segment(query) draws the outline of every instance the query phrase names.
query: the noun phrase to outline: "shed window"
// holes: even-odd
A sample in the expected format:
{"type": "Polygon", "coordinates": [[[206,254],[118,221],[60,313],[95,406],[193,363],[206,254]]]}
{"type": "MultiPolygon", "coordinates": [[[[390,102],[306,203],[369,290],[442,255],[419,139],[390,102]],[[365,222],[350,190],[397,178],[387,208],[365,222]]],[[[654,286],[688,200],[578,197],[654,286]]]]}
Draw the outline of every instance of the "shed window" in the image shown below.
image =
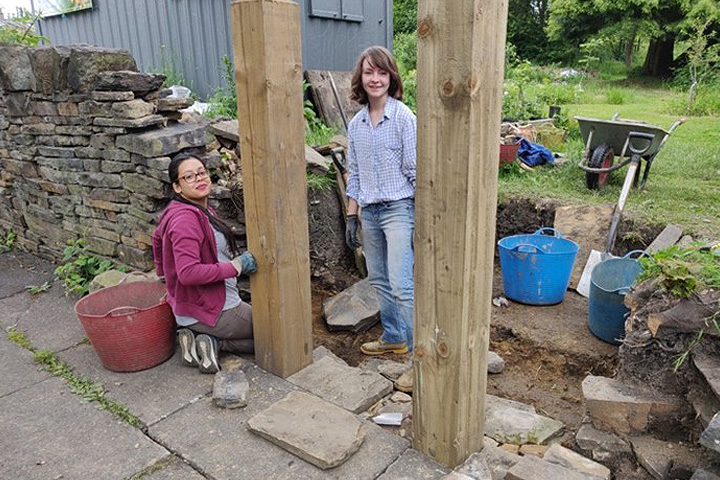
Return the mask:
{"type": "Polygon", "coordinates": [[[311,0],[310,5],[310,16],[319,17],[350,21],[360,22],[364,20],[363,0],[311,0]]]}

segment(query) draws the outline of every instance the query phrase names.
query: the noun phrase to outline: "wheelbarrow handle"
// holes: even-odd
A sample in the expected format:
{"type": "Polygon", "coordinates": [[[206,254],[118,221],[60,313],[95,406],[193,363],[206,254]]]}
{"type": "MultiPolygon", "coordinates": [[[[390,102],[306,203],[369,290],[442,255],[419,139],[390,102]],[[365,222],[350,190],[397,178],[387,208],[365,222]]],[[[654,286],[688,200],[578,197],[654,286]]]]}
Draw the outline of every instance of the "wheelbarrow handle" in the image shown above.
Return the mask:
{"type": "Polygon", "coordinates": [[[545,231],[550,231],[552,232],[554,237],[560,238],[564,238],[560,232],[558,230],[551,227],[542,227],[533,233],[533,235],[540,235],[544,234],[545,231]]]}
{"type": "Polygon", "coordinates": [[[628,135],[628,148],[631,152],[633,154],[641,156],[648,151],[652,143],[655,138],[654,134],[642,132],[637,132],[631,131],[628,135]],[[633,145],[632,140],[635,139],[641,139],[649,141],[643,148],[637,148],[633,145]]]}

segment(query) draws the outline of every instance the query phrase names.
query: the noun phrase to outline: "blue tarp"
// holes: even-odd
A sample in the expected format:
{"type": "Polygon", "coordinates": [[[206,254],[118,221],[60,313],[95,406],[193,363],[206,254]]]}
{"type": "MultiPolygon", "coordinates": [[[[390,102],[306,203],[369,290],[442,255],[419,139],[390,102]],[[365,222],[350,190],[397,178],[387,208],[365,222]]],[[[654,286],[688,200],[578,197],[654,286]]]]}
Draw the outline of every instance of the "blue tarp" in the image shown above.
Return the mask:
{"type": "Polygon", "coordinates": [[[529,166],[536,166],[546,164],[554,165],[554,156],[550,149],[541,144],[531,142],[523,138],[522,137],[518,152],[518,157],[523,163],[529,166]]]}

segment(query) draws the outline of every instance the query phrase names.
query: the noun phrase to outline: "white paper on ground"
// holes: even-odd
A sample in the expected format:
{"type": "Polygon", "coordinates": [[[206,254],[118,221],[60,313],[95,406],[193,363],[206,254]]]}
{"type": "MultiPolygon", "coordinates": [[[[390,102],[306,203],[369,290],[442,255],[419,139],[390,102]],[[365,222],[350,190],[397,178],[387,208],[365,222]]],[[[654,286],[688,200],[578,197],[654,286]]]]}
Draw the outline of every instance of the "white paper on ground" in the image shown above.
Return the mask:
{"type": "Polygon", "coordinates": [[[373,420],[376,424],[381,425],[401,426],[403,418],[403,413],[383,413],[374,417],[373,420]]]}

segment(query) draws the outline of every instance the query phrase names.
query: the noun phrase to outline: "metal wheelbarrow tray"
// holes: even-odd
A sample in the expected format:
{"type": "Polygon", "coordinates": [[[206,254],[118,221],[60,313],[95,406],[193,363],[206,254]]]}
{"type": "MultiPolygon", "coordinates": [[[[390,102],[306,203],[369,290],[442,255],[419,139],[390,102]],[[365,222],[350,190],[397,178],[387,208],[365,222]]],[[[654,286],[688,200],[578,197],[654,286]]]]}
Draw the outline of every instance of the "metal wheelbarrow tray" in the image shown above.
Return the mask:
{"type": "Polygon", "coordinates": [[[639,187],[644,188],[652,162],[670,135],[686,119],[680,118],[667,131],[662,128],[640,122],[618,120],[618,113],[610,120],[602,120],[583,117],[574,117],[578,122],[583,139],[586,145],[584,155],[578,167],[586,172],[586,183],[589,189],[597,189],[606,183],[610,173],[629,164],[628,169],[618,202],[613,213],[610,231],[607,240],[606,253],[611,254],[620,219],[631,185],[639,186],[641,160],[645,158],[646,164],[639,187]],[[620,152],[618,164],[613,165],[616,152],[620,152]]]}

